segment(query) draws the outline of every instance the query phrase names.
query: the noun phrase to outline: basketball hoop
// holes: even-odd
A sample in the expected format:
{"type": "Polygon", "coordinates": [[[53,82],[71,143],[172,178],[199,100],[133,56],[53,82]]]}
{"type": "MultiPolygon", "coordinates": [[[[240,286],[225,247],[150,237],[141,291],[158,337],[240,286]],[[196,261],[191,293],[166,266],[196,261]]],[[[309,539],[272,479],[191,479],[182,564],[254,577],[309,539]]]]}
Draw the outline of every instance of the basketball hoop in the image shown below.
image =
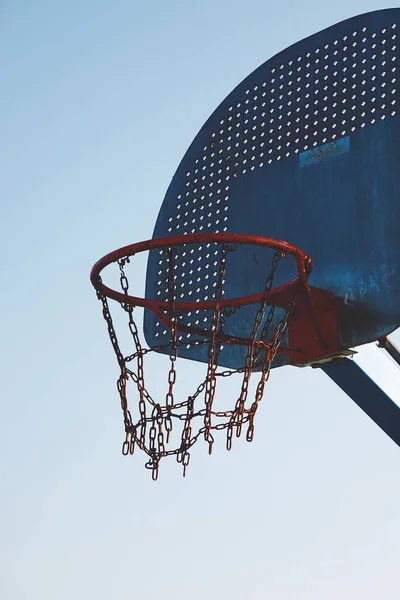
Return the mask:
{"type": "Polygon", "coordinates": [[[91,281],[101,302],[110,338],[120,369],[117,385],[121,401],[126,435],[122,450],[124,455],[133,454],[136,445],[148,455],[147,468],[151,469],[153,480],[157,479],[160,460],[166,456],[174,456],[182,464],[184,476],[190,459],[190,449],[200,436],[204,437],[211,455],[214,441],[213,432],[226,429],[226,447],[230,451],[234,432],[240,438],[243,427],[247,426],[246,439],[252,441],[254,433],[254,418],[270,373],[271,365],[278,353],[287,354],[292,364],[305,364],[312,359],[335,352],[338,348],[336,321],[332,316],[334,309],[334,298],[330,293],[308,286],[308,278],[312,265],[311,259],[302,250],[283,241],[263,237],[225,233],[199,233],[149,240],[124,247],[107,255],[97,262],[91,273],[91,281]],[[215,243],[219,248],[219,262],[212,299],[196,301],[177,299],[174,266],[174,253],[178,247],[215,243]],[[264,289],[254,294],[238,298],[226,298],[224,287],[228,254],[244,244],[265,247],[273,251],[272,266],[266,275],[264,289]],[[125,268],[131,257],[141,252],[153,250],[163,251],[167,258],[167,299],[143,298],[130,295],[128,279],[125,268]],[[176,364],[180,348],[179,336],[182,332],[194,336],[190,344],[207,346],[206,375],[194,393],[177,402],[174,396],[174,387],[177,373],[176,364]],[[145,386],[144,359],[148,352],[169,353],[168,390],[161,402],[152,398],[145,386]],[[134,307],[142,307],[151,311],[169,332],[169,342],[144,349],[134,317],[134,307]],[[232,336],[224,331],[225,312],[249,305],[258,306],[252,328],[247,337],[232,336]],[[230,376],[236,372],[242,375],[240,391],[237,401],[229,410],[216,411],[213,406],[218,378],[230,376]],[[124,357],[120,348],[109,306],[108,299],[116,301],[127,314],[129,330],[132,336],[134,353],[124,357]],[[218,359],[222,344],[237,345],[248,347],[243,367],[218,372],[218,359]],[[288,256],[294,257],[297,273],[296,277],[284,285],[274,286],[275,275],[280,263],[288,256]],[[114,290],[103,283],[100,272],[113,263],[118,264],[121,291],[114,290]],[[192,311],[208,311],[210,326],[206,328],[185,325],[182,315],[192,311]],[[169,448],[172,426],[183,422],[177,447],[169,448]],[[252,373],[258,371],[259,378],[254,397],[249,400],[249,384],[252,373]],[[132,383],[137,399],[137,416],[133,418],[128,402],[131,398],[132,383]],[[289,348],[281,348],[281,342],[288,329],[289,348]],[[282,318],[273,320],[276,307],[281,308],[282,318]],[[199,406],[201,394],[204,402],[199,406]],[[277,323],[273,332],[272,322],[277,323]]]}

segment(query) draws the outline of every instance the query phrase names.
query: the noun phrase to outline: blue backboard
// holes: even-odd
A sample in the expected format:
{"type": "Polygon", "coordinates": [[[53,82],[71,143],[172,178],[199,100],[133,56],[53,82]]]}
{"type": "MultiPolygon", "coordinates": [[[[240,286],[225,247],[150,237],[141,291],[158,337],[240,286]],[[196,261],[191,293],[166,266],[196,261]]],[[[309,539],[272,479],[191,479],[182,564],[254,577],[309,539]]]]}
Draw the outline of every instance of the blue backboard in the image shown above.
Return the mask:
{"type": "MultiPolygon", "coordinates": [[[[311,285],[331,292],[338,300],[339,345],[342,350],[382,338],[400,325],[400,230],[399,207],[400,171],[399,62],[400,9],[389,9],[361,15],[335,25],[293,45],[264,63],[231,92],[203,126],[186,153],[169,186],[158,217],[153,238],[198,232],[232,232],[277,238],[298,246],[312,257],[314,266],[309,280],[311,285]]],[[[212,247],[202,245],[179,251],[176,258],[177,299],[196,301],[207,299],[215,288],[218,272],[212,247]]],[[[229,260],[225,293],[230,297],[249,295],[263,289],[268,271],[266,250],[255,248],[238,248],[229,260]]],[[[149,256],[145,297],[167,300],[168,265],[164,254],[153,250],[149,256]]],[[[227,317],[226,328],[229,334],[244,337],[249,335],[257,307],[246,306],[227,317]]],[[[152,347],[169,341],[170,332],[152,311],[146,310],[144,331],[147,343],[152,347]]],[[[243,364],[247,349],[239,346],[226,346],[221,350],[220,364],[234,368],[243,364]]],[[[180,347],[179,356],[207,362],[207,348],[188,344],[180,347]]],[[[211,317],[195,311],[181,317],[186,325],[198,327],[211,317]]],[[[288,261],[277,272],[278,285],[291,278],[293,267],[288,261]]],[[[286,355],[277,355],[273,367],[288,363],[286,355]]],[[[180,332],[180,341],[189,340],[188,333],[180,332]]]]}

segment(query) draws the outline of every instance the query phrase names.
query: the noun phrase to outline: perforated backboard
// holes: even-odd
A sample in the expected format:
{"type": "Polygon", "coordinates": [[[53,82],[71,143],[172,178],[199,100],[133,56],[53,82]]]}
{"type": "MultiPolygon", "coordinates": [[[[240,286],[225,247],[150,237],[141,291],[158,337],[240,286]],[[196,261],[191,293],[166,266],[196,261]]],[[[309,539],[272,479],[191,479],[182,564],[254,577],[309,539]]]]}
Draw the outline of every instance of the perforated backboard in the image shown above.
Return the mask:
{"type": "MultiPolygon", "coordinates": [[[[295,44],[264,63],[240,84],[221,104],[201,129],[185,155],[168,189],[157,220],[153,238],[196,232],[230,232],[260,235],[285,240],[299,247],[312,257],[314,265],[310,285],[331,291],[337,297],[340,347],[345,349],[367,343],[389,333],[400,325],[400,231],[399,208],[400,170],[399,64],[400,8],[362,15],[342,22],[295,44]]],[[[217,252],[210,244],[179,251],[176,258],[177,299],[199,301],[211,297],[217,281],[217,252]]],[[[227,274],[226,293],[231,297],[248,295],[263,289],[270,262],[263,249],[240,248],[231,256],[227,274]]],[[[145,297],[166,300],[168,296],[168,268],[163,252],[152,251],[149,256],[145,297]]],[[[248,337],[257,307],[247,306],[227,317],[226,327],[231,335],[248,337]]],[[[145,336],[150,347],[169,340],[169,333],[152,312],[145,311],[145,336]]],[[[247,349],[236,346],[222,348],[219,363],[234,368],[242,365],[247,349]]],[[[188,346],[180,349],[179,356],[206,361],[206,347],[188,346]]],[[[181,318],[191,326],[207,325],[210,316],[195,311],[181,318]]],[[[278,284],[291,278],[292,267],[288,262],[277,272],[278,284]]],[[[288,358],[281,354],[275,359],[274,366],[285,364],[288,358]]],[[[181,341],[189,340],[186,333],[180,333],[181,341]]]]}

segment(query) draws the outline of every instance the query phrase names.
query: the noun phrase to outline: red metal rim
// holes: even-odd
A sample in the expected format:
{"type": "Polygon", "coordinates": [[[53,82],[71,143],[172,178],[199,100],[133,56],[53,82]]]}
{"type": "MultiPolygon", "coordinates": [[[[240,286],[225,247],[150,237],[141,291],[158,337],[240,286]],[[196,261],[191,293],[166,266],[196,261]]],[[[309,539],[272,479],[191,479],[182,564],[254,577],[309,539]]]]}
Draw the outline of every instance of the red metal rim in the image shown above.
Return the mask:
{"type": "MultiPolygon", "coordinates": [[[[104,256],[93,266],[90,277],[92,284],[98,292],[121,303],[148,308],[161,317],[170,309],[169,302],[137,297],[125,294],[112,289],[103,284],[100,274],[105,267],[125,257],[130,257],[141,252],[170,247],[176,247],[188,244],[223,243],[255,245],[272,248],[293,256],[296,262],[297,277],[291,281],[272,290],[268,295],[275,304],[284,307],[291,301],[294,291],[300,285],[307,286],[307,279],[312,267],[312,260],[305,252],[287,242],[266,237],[251,235],[221,232],[219,233],[198,233],[174,236],[148,240],[123,247],[104,256]]],[[[223,299],[220,303],[220,308],[236,308],[264,300],[265,291],[256,294],[230,299],[223,299]]],[[[214,308],[214,300],[199,302],[175,302],[175,310],[186,312],[194,310],[209,310],[214,308]]]]}

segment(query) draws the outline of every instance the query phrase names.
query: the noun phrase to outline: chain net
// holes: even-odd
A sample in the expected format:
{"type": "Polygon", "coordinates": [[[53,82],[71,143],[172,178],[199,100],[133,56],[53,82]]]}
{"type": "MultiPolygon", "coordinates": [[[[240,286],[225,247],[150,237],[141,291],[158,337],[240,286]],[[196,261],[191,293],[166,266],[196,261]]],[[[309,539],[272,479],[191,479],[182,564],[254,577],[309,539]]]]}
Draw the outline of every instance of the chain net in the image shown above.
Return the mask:
{"type": "MultiPolygon", "coordinates": [[[[120,370],[117,385],[124,420],[125,438],[122,447],[123,455],[133,455],[137,447],[147,455],[146,469],[151,470],[153,480],[157,480],[161,458],[174,455],[178,463],[182,465],[184,477],[190,461],[190,450],[199,438],[203,438],[208,446],[208,453],[212,454],[215,431],[226,430],[226,449],[231,450],[234,435],[240,437],[245,427],[247,441],[253,441],[255,416],[270,374],[271,366],[288,325],[289,319],[296,305],[296,295],[287,307],[274,332],[270,332],[276,308],[268,300],[280,261],[286,258],[286,253],[279,251],[274,252],[271,270],[265,282],[263,299],[259,304],[250,336],[246,341],[247,353],[243,367],[231,370],[218,370],[218,357],[224,335],[226,309],[221,309],[221,304],[228,252],[234,252],[237,246],[222,244],[217,277],[214,293],[211,326],[202,339],[192,340],[191,344],[205,344],[208,349],[207,371],[204,379],[193,393],[180,402],[173,396],[177,375],[176,364],[181,343],[178,338],[179,315],[175,308],[175,287],[173,263],[174,248],[165,249],[168,260],[168,290],[170,339],[168,343],[148,348],[143,348],[134,316],[135,307],[128,302],[120,304],[127,315],[134,352],[126,357],[121,351],[107,298],[102,292],[97,292],[110,339],[120,370]],[[167,382],[167,393],[162,401],[154,399],[146,389],[144,375],[144,361],[147,353],[169,350],[169,368],[167,382]],[[218,378],[230,377],[235,374],[241,377],[239,397],[231,410],[218,411],[213,408],[218,378]],[[256,365],[258,378],[253,397],[249,399],[249,382],[256,365]],[[129,398],[129,402],[137,404],[137,418],[133,420],[128,401],[128,391],[133,389],[135,398],[129,398]],[[171,433],[178,428],[176,443],[171,447],[171,433]]],[[[125,269],[130,257],[118,259],[120,285],[124,294],[128,296],[129,284],[125,269]]],[[[230,343],[236,343],[233,337],[230,343]]]]}

